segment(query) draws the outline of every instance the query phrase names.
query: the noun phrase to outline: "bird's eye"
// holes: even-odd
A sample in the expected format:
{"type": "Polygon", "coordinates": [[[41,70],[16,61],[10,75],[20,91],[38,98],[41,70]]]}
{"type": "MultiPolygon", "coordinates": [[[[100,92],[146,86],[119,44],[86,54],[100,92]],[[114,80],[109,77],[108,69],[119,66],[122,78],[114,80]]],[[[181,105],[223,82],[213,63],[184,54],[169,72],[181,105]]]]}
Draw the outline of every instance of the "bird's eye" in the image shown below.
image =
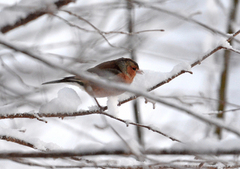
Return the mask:
{"type": "Polygon", "coordinates": [[[131,68],[134,70],[136,70],[136,68],[131,68]]]}

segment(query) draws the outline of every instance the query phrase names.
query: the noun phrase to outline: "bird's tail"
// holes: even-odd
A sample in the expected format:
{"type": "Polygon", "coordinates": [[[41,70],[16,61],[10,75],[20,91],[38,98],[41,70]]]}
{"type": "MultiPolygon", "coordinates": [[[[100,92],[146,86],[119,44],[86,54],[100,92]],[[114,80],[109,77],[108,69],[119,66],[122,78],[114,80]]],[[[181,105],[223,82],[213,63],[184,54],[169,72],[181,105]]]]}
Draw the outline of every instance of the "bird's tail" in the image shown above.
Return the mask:
{"type": "Polygon", "coordinates": [[[43,83],[41,84],[43,85],[47,84],[62,83],[76,83],[82,86],[84,86],[84,82],[83,82],[79,79],[78,79],[74,76],[70,76],[72,77],[67,77],[60,80],[51,81],[43,83]]]}

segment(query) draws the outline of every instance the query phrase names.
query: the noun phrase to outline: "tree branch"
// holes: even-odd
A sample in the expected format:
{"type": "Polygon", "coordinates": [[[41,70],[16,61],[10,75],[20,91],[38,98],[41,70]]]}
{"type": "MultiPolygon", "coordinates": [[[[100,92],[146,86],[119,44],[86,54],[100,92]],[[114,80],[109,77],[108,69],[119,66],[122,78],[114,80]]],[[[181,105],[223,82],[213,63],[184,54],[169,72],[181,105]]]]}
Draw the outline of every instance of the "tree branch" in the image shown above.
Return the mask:
{"type": "MultiPolygon", "coordinates": [[[[71,151],[73,150],[65,151],[61,151],[41,152],[11,152],[3,153],[5,152],[0,153],[0,159],[19,158],[60,158],[69,157],[88,156],[109,155],[115,155],[128,156],[132,155],[130,152],[122,149],[109,150],[103,149],[104,150],[92,151],[93,150],[85,151],[71,151]]],[[[223,155],[239,155],[240,153],[240,149],[228,150],[223,150],[219,149],[211,151],[212,150],[202,150],[200,149],[196,150],[182,149],[184,150],[165,149],[161,149],[159,150],[149,150],[142,152],[145,155],[218,155],[216,156],[223,155]]]]}

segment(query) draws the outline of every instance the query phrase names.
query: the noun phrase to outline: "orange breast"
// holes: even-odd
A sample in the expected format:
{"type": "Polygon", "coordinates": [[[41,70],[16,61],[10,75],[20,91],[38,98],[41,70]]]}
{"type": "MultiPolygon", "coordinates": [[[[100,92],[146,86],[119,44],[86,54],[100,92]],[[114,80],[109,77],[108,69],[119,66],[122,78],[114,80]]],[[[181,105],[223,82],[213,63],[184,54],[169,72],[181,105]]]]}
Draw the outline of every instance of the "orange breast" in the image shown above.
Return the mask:
{"type": "Polygon", "coordinates": [[[125,91],[114,89],[115,88],[103,87],[105,86],[90,84],[92,85],[86,85],[84,86],[87,93],[92,96],[95,97],[106,97],[119,95],[123,93],[125,91]]]}

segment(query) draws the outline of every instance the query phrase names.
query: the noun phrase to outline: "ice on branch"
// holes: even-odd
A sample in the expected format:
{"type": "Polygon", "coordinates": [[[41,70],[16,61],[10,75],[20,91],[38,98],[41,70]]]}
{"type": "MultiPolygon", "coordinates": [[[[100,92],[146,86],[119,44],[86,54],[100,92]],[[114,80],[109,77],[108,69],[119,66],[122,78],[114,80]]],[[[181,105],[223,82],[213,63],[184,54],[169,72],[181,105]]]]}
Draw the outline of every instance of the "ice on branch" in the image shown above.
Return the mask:
{"type": "Polygon", "coordinates": [[[57,98],[52,99],[51,101],[41,106],[39,112],[42,113],[59,113],[72,112],[70,113],[77,111],[81,101],[80,100],[79,96],[77,94],[73,89],[69,88],[62,88],[58,93],[58,94],[57,98]]]}

